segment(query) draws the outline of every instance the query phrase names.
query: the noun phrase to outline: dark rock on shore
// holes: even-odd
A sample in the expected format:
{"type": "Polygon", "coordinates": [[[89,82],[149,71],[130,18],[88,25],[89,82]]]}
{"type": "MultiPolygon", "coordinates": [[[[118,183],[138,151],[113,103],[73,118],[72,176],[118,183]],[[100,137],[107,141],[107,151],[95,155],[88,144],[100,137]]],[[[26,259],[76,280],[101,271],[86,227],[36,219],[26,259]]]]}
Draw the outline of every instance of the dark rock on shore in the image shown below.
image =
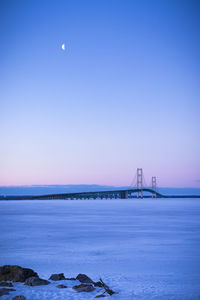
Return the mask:
{"type": "Polygon", "coordinates": [[[79,284],[81,285],[77,285],[72,288],[78,292],[91,292],[95,290],[95,289],[92,285],[88,284],[79,284]]]}
{"type": "Polygon", "coordinates": [[[10,295],[8,294],[12,291],[17,291],[15,289],[1,288],[0,289],[0,296],[6,295],[10,295]]]}
{"type": "MultiPolygon", "coordinates": [[[[19,282],[24,282],[24,285],[31,286],[37,286],[46,285],[50,284],[50,281],[43,279],[39,278],[38,274],[31,269],[25,268],[15,265],[6,265],[1,267],[0,268],[0,286],[5,287],[13,287],[13,283],[8,281],[19,282]]],[[[85,274],[80,274],[75,278],[65,278],[64,273],[59,273],[57,274],[52,274],[49,279],[54,281],[67,280],[71,280],[75,281],[77,280],[82,283],[72,287],[75,291],[80,292],[91,292],[95,290],[95,287],[99,287],[104,289],[104,293],[94,296],[97,298],[106,297],[105,293],[111,296],[116,293],[106,285],[101,278],[96,283],[89,277],[85,274]]],[[[0,296],[7,295],[11,292],[17,290],[9,288],[0,288],[0,296]]],[[[23,295],[19,295],[12,298],[12,300],[27,300],[23,295]]],[[[60,284],[55,287],[62,289],[63,288],[67,288],[67,286],[63,284],[60,284]]]]}
{"type": "Polygon", "coordinates": [[[13,284],[10,282],[2,281],[1,283],[0,281],[0,286],[7,287],[13,287],[13,284]]]}
{"type": "Polygon", "coordinates": [[[79,275],[75,278],[78,280],[82,283],[92,283],[93,284],[94,283],[93,280],[86,275],[84,274],[77,274],[79,275]]]}
{"type": "Polygon", "coordinates": [[[1,267],[0,268],[0,281],[7,281],[20,282],[24,282],[27,278],[32,277],[39,277],[38,274],[31,269],[25,268],[15,265],[5,265],[1,267]]]}
{"type": "Polygon", "coordinates": [[[55,286],[58,288],[67,288],[67,286],[62,284],[55,286]]]}
{"type": "Polygon", "coordinates": [[[64,275],[64,273],[61,273],[57,274],[52,274],[49,279],[50,280],[57,281],[61,280],[65,280],[66,279],[64,275]]]}
{"type": "Polygon", "coordinates": [[[33,286],[47,285],[51,283],[50,282],[46,280],[42,279],[38,277],[31,277],[27,279],[26,280],[24,284],[24,285],[33,286]]]}

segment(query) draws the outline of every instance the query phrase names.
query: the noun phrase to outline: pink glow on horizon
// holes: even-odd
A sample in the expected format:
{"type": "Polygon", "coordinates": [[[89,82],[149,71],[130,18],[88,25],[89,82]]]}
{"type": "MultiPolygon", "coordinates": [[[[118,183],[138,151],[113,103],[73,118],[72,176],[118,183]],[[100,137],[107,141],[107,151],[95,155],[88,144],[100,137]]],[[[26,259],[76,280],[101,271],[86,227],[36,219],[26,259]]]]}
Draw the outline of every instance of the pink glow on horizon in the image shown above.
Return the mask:
{"type": "MultiPolygon", "coordinates": [[[[93,184],[113,186],[129,186],[134,178],[135,174],[130,172],[130,167],[128,172],[117,170],[114,172],[109,172],[109,170],[102,174],[100,174],[94,170],[90,171],[83,172],[71,172],[71,173],[54,171],[46,173],[44,172],[36,172],[34,173],[30,171],[29,174],[24,174],[23,170],[20,172],[16,172],[0,175],[0,186],[11,186],[34,185],[52,185],[59,184],[57,185],[80,184],[93,184]]],[[[194,169],[189,171],[185,173],[181,171],[172,173],[171,170],[165,170],[165,172],[160,172],[159,170],[155,170],[151,173],[143,168],[144,175],[147,186],[151,186],[151,177],[156,175],[158,186],[163,187],[200,187],[200,180],[197,179],[198,174],[198,170],[196,170],[196,174],[194,173],[194,169]]]]}

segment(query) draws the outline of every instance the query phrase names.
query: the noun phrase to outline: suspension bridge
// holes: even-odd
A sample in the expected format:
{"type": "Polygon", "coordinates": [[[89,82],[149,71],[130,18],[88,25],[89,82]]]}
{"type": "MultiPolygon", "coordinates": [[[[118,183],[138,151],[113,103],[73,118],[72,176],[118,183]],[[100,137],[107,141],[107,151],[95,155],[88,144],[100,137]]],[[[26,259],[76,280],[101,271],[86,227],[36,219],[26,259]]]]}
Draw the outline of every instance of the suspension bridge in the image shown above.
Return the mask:
{"type": "Polygon", "coordinates": [[[50,199],[67,199],[71,200],[82,199],[116,199],[141,198],[139,199],[146,198],[200,198],[200,196],[194,195],[163,195],[157,191],[157,181],[155,176],[151,177],[151,184],[149,188],[144,177],[143,170],[142,168],[137,168],[135,176],[133,180],[128,188],[118,189],[107,190],[99,191],[76,192],[70,193],[65,193],[38,195],[31,195],[9,196],[0,196],[0,200],[19,200],[50,199]]]}

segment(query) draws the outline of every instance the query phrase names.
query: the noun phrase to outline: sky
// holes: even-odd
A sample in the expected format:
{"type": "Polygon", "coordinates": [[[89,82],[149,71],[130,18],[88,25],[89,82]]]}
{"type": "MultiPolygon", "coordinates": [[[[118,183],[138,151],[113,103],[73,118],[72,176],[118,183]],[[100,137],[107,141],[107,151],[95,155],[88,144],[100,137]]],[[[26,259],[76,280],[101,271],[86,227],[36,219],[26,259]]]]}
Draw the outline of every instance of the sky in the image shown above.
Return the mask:
{"type": "Polygon", "coordinates": [[[190,0],[132,0],[63,1],[13,0],[0,0],[0,130],[0,185],[71,184],[97,184],[123,186],[131,183],[137,168],[143,168],[145,179],[149,185],[152,176],[156,176],[158,185],[165,187],[200,187],[200,116],[200,1],[190,0]],[[65,43],[66,51],[60,47],[65,43]]]}

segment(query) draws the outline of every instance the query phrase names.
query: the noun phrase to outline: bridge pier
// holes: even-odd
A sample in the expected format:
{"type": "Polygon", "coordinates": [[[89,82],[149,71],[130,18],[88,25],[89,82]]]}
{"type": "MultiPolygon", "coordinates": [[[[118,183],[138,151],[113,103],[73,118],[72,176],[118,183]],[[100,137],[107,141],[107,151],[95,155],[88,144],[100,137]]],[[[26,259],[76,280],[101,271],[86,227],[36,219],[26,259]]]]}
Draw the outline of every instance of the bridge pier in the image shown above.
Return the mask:
{"type": "Polygon", "coordinates": [[[128,197],[128,192],[127,191],[123,191],[119,193],[119,198],[122,199],[127,199],[128,197]]]}

